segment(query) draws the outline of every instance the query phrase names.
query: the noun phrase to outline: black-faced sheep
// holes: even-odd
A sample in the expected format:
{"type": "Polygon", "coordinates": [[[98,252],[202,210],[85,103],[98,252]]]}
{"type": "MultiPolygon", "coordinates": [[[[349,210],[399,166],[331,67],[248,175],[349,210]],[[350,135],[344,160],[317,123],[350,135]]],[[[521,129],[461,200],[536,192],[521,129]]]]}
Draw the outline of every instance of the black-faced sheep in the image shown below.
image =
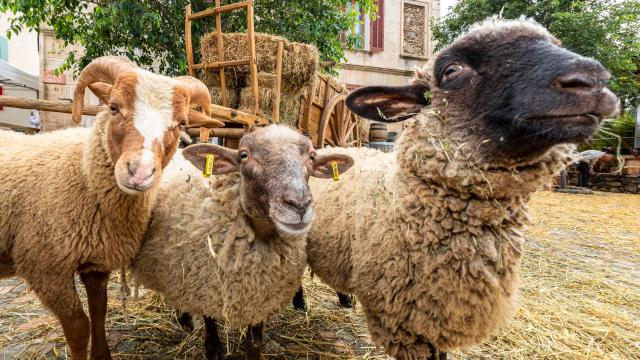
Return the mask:
{"type": "Polygon", "coordinates": [[[372,337],[389,354],[399,359],[444,358],[448,350],[473,345],[486,338],[513,315],[517,295],[518,275],[524,240],[520,231],[527,220],[527,203],[532,193],[548,182],[572,159],[573,143],[586,139],[597,130],[602,119],[617,112],[617,99],[605,86],[610,74],[596,61],[582,57],[561,47],[559,42],[537,23],[528,20],[506,21],[494,18],[477,25],[439,53],[420,71],[413,85],[402,87],[373,87],[358,89],[347,98],[348,106],[359,115],[382,122],[394,122],[410,118],[393,155],[364,149],[329,150],[351,155],[357,164],[338,184],[330,186],[314,181],[310,182],[317,209],[316,221],[308,237],[308,258],[312,271],[337,290],[355,294],[362,305],[372,337]]]}
{"type": "Polygon", "coordinates": [[[168,163],[176,150],[179,128],[193,114],[189,106],[196,103],[208,110],[210,99],[205,85],[194,86],[194,81],[178,80],[156,75],[138,68],[132,62],[119,58],[105,57],[94,60],[80,74],[75,98],[73,120],[80,121],[85,88],[89,86],[109,105],[98,115],[93,129],[77,128],[32,136],[0,131],[0,235],[0,277],[17,276],[24,278],[43,304],[53,312],[60,322],[74,359],[86,359],[89,334],[91,334],[91,358],[110,359],[104,326],[107,296],[106,287],[110,271],[128,265],[138,251],[150,214],[162,168],[168,163]],[[85,315],[73,281],[76,271],[86,287],[91,321],[85,315]]]}
{"type": "MultiPolygon", "coordinates": [[[[181,166],[188,171],[167,172],[160,189],[160,195],[141,249],[133,264],[133,272],[136,283],[164,294],[166,302],[182,312],[204,316],[206,333],[205,344],[207,359],[222,359],[225,353],[217,332],[217,320],[236,328],[249,327],[244,348],[249,359],[260,359],[262,323],[287,304],[298,288],[306,261],[306,237],[315,213],[308,182],[309,177],[332,178],[332,163],[336,163],[341,174],[353,164],[351,157],[341,155],[317,156],[310,140],[288,127],[273,125],[244,136],[237,151],[207,144],[193,145],[183,151],[184,156],[199,169],[199,173],[191,166],[181,166]],[[210,154],[214,155],[213,176],[207,180],[201,175],[210,154]]],[[[181,322],[189,322],[190,316],[183,313],[181,322]]]]}

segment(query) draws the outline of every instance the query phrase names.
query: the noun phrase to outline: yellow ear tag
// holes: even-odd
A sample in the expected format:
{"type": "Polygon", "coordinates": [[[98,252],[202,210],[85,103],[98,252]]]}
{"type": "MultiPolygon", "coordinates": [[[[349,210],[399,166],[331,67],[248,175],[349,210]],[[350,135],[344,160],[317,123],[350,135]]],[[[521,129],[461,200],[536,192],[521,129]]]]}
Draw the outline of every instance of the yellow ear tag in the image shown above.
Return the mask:
{"type": "Polygon", "coordinates": [[[338,165],[336,161],[332,161],[331,166],[332,164],[333,175],[333,179],[335,182],[339,181],[339,174],[338,165]]]}
{"type": "Polygon", "coordinates": [[[215,158],[213,154],[208,154],[206,159],[205,170],[204,168],[203,176],[207,178],[211,176],[213,172],[213,170],[215,158]]]}

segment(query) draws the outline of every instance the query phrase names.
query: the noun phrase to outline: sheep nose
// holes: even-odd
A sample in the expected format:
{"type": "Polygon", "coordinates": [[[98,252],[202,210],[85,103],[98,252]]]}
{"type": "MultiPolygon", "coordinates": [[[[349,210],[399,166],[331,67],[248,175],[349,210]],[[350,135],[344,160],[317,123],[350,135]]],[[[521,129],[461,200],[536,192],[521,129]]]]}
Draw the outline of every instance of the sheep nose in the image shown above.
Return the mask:
{"type": "Polygon", "coordinates": [[[138,185],[142,184],[154,175],[156,171],[156,167],[152,165],[151,166],[143,164],[137,163],[139,164],[133,163],[128,163],[127,166],[131,184],[134,185],[138,185]]]}
{"type": "Polygon", "coordinates": [[[560,76],[553,80],[552,87],[559,91],[577,94],[579,95],[583,94],[586,95],[601,92],[607,83],[608,77],[603,74],[599,76],[601,74],[579,73],[572,73],[560,76]]]}
{"type": "Polygon", "coordinates": [[[285,192],[282,199],[285,204],[301,215],[304,215],[312,201],[311,197],[307,194],[303,195],[299,195],[293,192],[285,192]]]}

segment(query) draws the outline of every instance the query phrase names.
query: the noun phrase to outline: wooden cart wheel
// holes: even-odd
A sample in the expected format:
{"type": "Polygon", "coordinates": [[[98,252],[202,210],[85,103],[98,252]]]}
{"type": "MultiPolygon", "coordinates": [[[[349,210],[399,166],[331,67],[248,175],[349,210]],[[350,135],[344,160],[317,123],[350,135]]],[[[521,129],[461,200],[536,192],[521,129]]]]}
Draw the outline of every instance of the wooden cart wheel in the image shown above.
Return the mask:
{"type": "Polygon", "coordinates": [[[346,94],[340,93],[334,95],[327,103],[324,108],[318,127],[317,148],[321,149],[327,144],[336,147],[360,146],[360,141],[359,132],[357,126],[358,117],[347,108],[346,103],[346,94]],[[328,127],[331,133],[330,136],[325,136],[328,127]]]}

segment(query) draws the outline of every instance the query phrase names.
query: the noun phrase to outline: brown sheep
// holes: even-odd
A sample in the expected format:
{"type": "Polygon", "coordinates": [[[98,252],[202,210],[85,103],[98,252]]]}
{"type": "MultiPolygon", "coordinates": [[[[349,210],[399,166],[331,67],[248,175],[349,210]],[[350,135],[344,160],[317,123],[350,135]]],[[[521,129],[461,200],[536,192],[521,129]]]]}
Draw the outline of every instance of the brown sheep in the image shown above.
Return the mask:
{"type": "Polygon", "coordinates": [[[108,105],[98,116],[92,129],[69,129],[33,136],[21,135],[0,131],[0,179],[0,277],[18,276],[23,278],[41,301],[60,321],[73,358],[77,360],[86,359],[88,342],[91,333],[91,359],[110,359],[105,330],[107,283],[110,271],[128,265],[138,251],[156,196],[156,191],[162,169],[171,159],[177,147],[180,126],[191,117],[203,118],[189,108],[193,102],[208,111],[210,100],[205,84],[194,85],[194,81],[172,79],[141,70],[128,60],[104,56],[93,61],[80,74],[75,96],[73,120],[80,121],[85,88],[89,85],[108,105]],[[85,314],[74,284],[75,273],[78,273],[87,290],[90,321],[85,314]]]}

